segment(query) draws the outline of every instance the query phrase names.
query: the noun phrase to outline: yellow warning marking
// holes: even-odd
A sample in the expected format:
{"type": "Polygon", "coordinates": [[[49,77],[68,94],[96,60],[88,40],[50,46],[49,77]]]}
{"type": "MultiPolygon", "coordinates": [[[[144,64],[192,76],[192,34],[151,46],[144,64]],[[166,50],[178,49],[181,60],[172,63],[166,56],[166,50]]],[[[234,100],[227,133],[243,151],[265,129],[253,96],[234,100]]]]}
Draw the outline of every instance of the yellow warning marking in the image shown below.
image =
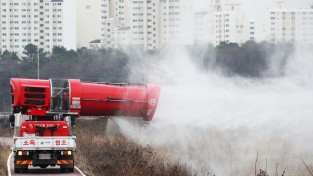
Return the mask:
{"type": "Polygon", "coordinates": [[[32,160],[17,160],[16,164],[25,165],[31,165],[32,164],[32,160]]]}
{"type": "Polygon", "coordinates": [[[73,160],[57,160],[57,164],[59,165],[64,164],[73,164],[73,160]]]}

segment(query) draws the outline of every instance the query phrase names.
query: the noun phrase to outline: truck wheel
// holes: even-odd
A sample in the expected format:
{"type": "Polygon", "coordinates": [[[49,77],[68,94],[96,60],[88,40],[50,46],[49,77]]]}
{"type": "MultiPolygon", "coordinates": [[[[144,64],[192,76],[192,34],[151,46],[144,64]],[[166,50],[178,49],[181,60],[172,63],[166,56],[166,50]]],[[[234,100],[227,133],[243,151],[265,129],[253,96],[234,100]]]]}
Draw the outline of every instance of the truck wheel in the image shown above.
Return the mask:
{"type": "Polygon", "coordinates": [[[22,173],[28,173],[28,168],[23,168],[22,171],[22,173]]]}
{"type": "Polygon", "coordinates": [[[62,173],[66,173],[67,172],[67,168],[62,168],[61,166],[60,171],[62,173]]]}
{"type": "Polygon", "coordinates": [[[18,168],[14,168],[14,172],[17,173],[22,173],[22,169],[18,168]]]}
{"type": "Polygon", "coordinates": [[[68,168],[68,172],[71,173],[75,172],[74,171],[74,167],[72,168],[68,168]]]}
{"type": "Polygon", "coordinates": [[[27,173],[28,172],[28,168],[14,168],[14,172],[17,173],[27,173]]]}
{"type": "Polygon", "coordinates": [[[60,168],[60,172],[64,173],[67,172],[71,173],[74,172],[74,166],[68,165],[62,166],[61,164],[60,168]]]}
{"type": "Polygon", "coordinates": [[[28,165],[20,165],[14,164],[14,172],[17,173],[27,173],[28,171],[28,165]]]}

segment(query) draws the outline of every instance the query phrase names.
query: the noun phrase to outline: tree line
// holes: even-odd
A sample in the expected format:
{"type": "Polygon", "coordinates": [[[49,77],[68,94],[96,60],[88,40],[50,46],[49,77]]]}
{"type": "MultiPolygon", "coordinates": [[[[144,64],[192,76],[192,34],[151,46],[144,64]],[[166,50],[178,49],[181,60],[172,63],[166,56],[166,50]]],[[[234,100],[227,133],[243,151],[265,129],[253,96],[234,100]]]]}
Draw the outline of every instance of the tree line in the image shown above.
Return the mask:
{"type": "MultiPolygon", "coordinates": [[[[24,49],[24,56],[20,59],[15,52],[4,51],[0,57],[0,111],[10,111],[10,90],[9,81],[11,77],[37,79],[37,60],[39,54],[40,68],[40,79],[59,78],[72,78],[98,82],[128,82],[128,77],[131,71],[129,64],[130,60],[150,56],[156,56],[160,55],[161,51],[149,52],[137,51],[133,48],[127,51],[122,49],[117,49],[113,48],[94,50],[93,49],[81,48],[76,51],[67,49],[63,47],[56,46],[52,49],[52,53],[46,53],[38,49],[36,45],[28,44],[24,49]]],[[[292,44],[280,44],[276,45],[264,42],[262,43],[257,43],[253,41],[249,41],[240,46],[235,43],[222,43],[215,47],[212,45],[200,45],[184,46],[190,56],[199,68],[205,71],[214,69],[219,70],[226,75],[230,76],[235,75],[256,78],[262,78],[263,74],[268,68],[273,55],[279,50],[283,53],[279,57],[282,69],[292,53],[294,48],[292,44]]],[[[136,62],[136,64],[144,64],[140,62],[136,62]]],[[[153,60],[148,61],[153,62],[153,60]]],[[[145,77],[145,75],[140,76],[145,77]]]]}
{"type": "Polygon", "coordinates": [[[190,50],[195,59],[198,66],[205,70],[210,70],[215,69],[228,76],[239,76],[251,78],[261,78],[271,76],[284,76],[285,67],[288,61],[293,54],[295,50],[294,44],[290,43],[284,43],[274,44],[266,42],[257,43],[253,41],[248,41],[240,46],[236,43],[229,43],[221,42],[218,46],[208,45],[203,48],[198,46],[192,46],[190,50]],[[278,71],[275,75],[268,72],[270,67],[275,62],[278,71]]]}
{"type": "MultiPolygon", "coordinates": [[[[59,47],[55,46],[52,50],[51,54],[46,53],[39,49],[40,79],[59,78],[70,78],[86,80],[90,81],[123,82],[127,81],[127,77],[129,70],[127,67],[128,57],[126,53],[117,49],[107,49],[93,50],[85,48],[81,48],[76,51],[67,49],[63,47],[59,47]]],[[[4,51],[0,58],[0,111],[10,110],[10,98],[9,94],[10,90],[9,80],[14,77],[19,78],[24,78],[37,79],[37,46],[30,44],[24,47],[24,56],[20,59],[15,52],[4,51]]]]}

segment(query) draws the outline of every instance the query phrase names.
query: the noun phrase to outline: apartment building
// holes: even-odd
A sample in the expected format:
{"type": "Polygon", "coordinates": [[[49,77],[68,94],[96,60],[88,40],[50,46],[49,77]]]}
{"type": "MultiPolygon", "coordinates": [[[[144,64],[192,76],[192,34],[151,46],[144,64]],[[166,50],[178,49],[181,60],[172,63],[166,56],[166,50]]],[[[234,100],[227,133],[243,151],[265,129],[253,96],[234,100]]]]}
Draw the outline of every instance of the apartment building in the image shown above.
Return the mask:
{"type": "Polygon", "coordinates": [[[221,41],[222,42],[231,43],[236,43],[241,44],[245,42],[244,39],[244,24],[245,22],[244,13],[240,6],[240,4],[225,4],[222,9],[222,11],[216,12],[214,13],[215,17],[215,30],[216,34],[215,39],[215,45],[219,45],[221,41]]]}
{"type": "Polygon", "coordinates": [[[107,48],[112,47],[116,47],[117,43],[116,44],[117,28],[121,27],[122,24],[125,25],[125,16],[124,18],[125,12],[123,11],[127,10],[125,8],[124,1],[114,0],[101,0],[101,33],[100,37],[102,44],[103,47],[107,48]]]}
{"type": "Polygon", "coordinates": [[[295,42],[302,43],[313,44],[313,9],[272,9],[267,12],[266,21],[267,22],[266,27],[266,40],[273,42],[271,43],[288,42],[295,42]]]}
{"type": "Polygon", "coordinates": [[[244,12],[241,8],[241,4],[236,1],[231,1],[223,0],[225,1],[216,0],[211,2],[208,8],[208,11],[204,12],[200,12],[194,13],[194,43],[211,43],[216,46],[222,42],[243,44],[246,40],[246,36],[249,36],[249,39],[254,37],[254,24],[250,24],[251,28],[248,30],[246,29],[244,12]],[[247,35],[248,31],[250,33],[247,35]]]}
{"type": "Polygon", "coordinates": [[[194,43],[197,44],[202,44],[211,43],[211,44],[215,43],[215,35],[216,37],[215,28],[215,17],[213,12],[207,11],[202,11],[200,12],[195,12],[194,15],[194,43]]]}
{"type": "Polygon", "coordinates": [[[64,10],[63,5],[63,0],[0,0],[0,19],[1,23],[0,36],[0,47],[1,53],[7,50],[11,52],[15,52],[22,57],[24,48],[26,45],[31,43],[38,46],[42,49],[47,52],[51,52],[54,45],[55,46],[64,46],[63,13],[64,10]]]}
{"type": "Polygon", "coordinates": [[[125,1],[115,0],[111,1],[107,0],[101,0],[102,14],[102,31],[101,38],[103,42],[103,47],[119,47],[127,45],[131,45],[135,47],[140,48],[147,50],[151,50],[159,48],[159,6],[160,0],[139,0],[125,1]]]}
{"type": "Polygon", "coordinates": [[[127,26],[129,27],[122,27],[118,28],[116,33],[117,33],[115,37],[116,45],[116,47],[121,48],[126,47],[132,43],[132,32],[131,27],[127,26]]]}
{"type": "Polygon", "coordinates": [[[177,43],[181,44],[188,43],[192,43],[193,37],[192,19],[192,1],[184,0],[133,0],[129,1],[111,0],[113,1],[106,0],[102,0],[102,33],[101,37],[104,47],[118,47],[128,45],[146,50],[152,50],[159,49],[169,43],[177,43]]]}
{"type": "Polygon", "coordinates": [[[255,42],[256,38],[256,32],[257,34],[256,28],[256,24],[255,20],[250,20],[246,23],[244,28],[245,32],[244,35],[245,33],[245,39],[243,40],[247,41],[250,40],[254,40],[255,42]]]}
{"type": "Polygon", "coordinates": [[[132,30],[132,38],[133,42],[131,44],[135,47],[147,50],[152,50],[150,49],[156,48],[156,41],[157,29],[155,24],[157,24],[157,7],[158,1],[156,0],[147,1],[145,0],[133,0],[131,4],[131,16],[130,14],[131,19],[130,26],[132,30]]]}
{"type": "Polygon", "coordinates": [[[193,24],[193,2],[188,0],[161,0],[160,7],[160,37],[161,47],[162,47],[168,44],[189,44],[193,43],[193,35],[194,31],[193,24]]]}

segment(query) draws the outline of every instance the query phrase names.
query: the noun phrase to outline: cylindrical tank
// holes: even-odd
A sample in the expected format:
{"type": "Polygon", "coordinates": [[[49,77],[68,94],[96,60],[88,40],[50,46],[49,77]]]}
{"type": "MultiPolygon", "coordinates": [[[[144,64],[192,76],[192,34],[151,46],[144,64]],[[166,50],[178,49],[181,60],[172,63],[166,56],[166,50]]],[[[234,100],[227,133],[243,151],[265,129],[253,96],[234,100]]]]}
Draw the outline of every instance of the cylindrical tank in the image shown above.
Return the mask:
{"type": "Polygon", "coordinates": [[[120,116],[141,117],[146,121],[152,120],[154,114],[158,103],[160,87],[156,85],[146,84],[110,83],[100,83],[82,82],[77,79],[58,79],[42,80],[28,79],[12,78],[11,81],[12,106],[15,111],[21,110],[24,114],[40,116],[44,116],[48,113],[53,114],[76,114],[83,116],[120,116]]]}
{"type": "Polygon", "coordinates": [[[160,87],[155,85],[141,85],[119,84],[95,83],[87,83],[81,82],[81,109],[80,114],[84,116],[126,116],[143,117],[145,120],[150,121],[154,115],[159,97],[160,87]]]}

